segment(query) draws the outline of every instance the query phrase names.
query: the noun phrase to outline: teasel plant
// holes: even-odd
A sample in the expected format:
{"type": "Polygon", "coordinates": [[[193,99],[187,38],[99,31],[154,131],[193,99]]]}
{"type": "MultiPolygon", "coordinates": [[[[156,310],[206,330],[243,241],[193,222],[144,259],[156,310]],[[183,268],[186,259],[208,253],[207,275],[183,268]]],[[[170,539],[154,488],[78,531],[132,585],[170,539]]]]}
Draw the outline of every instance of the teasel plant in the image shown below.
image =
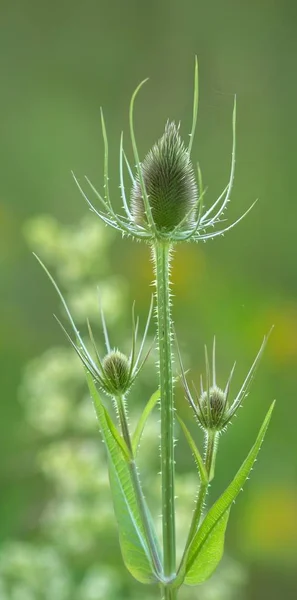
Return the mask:
{"type": "Polygon", "coordinates": [[[141,341],[137,343],[139,324],[132,309],[132,342],[129,356],[111,346],[104,317],[101,310],[102,325],[107,355],[100,356],[91,326],[88,322],[89,344],[78,331],[62,293],[44,264],[38,259],[57,290],[67,315],[71,333],[60,323],[68,339],[81,360],[106,448],[111,489],[123,560],[130,573],[141,583],[159,585],[162,600],[175,600],[182,585],[198,585],[210,577],[218,565],[223,555],[225,533],[231,507],[252,470],[268,426],[274,405],[270,407],[250,452],[227,488],[210,508],[206,508],[206,499],[209,486],[215,474],[215,463],[219,440],[247,394],[267,341],[267,335],[237,395],[230,401],[230,388],[235,364],[225,385],[221,388],[217,385],[215,340],[213,346],[211,366],[206,348],[205,353],[206,372],[199,385],[189,385],[173,327],[170,269],[174,249],[182,242],[203,242],[222,235],[240,222],[249,212],[254,204],[234,222],[226,224],[225,213],[230,199],[234,177],[235,157],[236,98],[234,102],[232,122],[233,138],[229,181],[219,197],[207,208],[205,204],[205,190],[199,165],[195,171],[191,157],[198,112],[198,63],[195,59],[193,115],[189,143],[185,144],[180,135],[179,124],[167,121],[164,133],[144,158],[140,159],[134,131],[134,105],[136,97],[146,80],[139,85],[132,96],[129,113],[130,134],[135,167],[131,166],[124,151],[123,133],[120,140],[119,159],[120,192],[123,204],[123,214],[119,215],[112,206],[109,188],[109,148],[104,116],[101,109],[101,119],[104,147],[104,193],[100,194],[87,177],[85,181],[100,202],[98,208],[93,205],[75,175],[74,180],[92,212],[108,226],[137,241],[143,241],[151,247],[155,278],[155,293],[141,341]],[[175,346],[177,352],[179,367],[179,377],[196,422],[203,431],[205,440],[204,454],[200,452],[194,439],[181,417],[177,418],[195,459],[199,480],[197,498],[193,500],[193,516],[183,554],[178,565],[176,559],[175,502],[175,423],[173,356],[175,346]],[[161,420],[160,438],[162,505],[162,544],[159,539],[146,501],[137,467],[137,454],[142,434],[148,417],[159,401],[161,420]],[[145,342],[153,310],[156,316],[159,386],[144,408],[135,430],[131,431],[129,420],[129,400],[132,386],[145,362],[150,349],[145,351],[145,342]],[[126,192],[124,180],[124,167],[131,180],[130,198],[126,192]],[[112,403],[115,407],[116,419],[111,409],[112,403]]]}

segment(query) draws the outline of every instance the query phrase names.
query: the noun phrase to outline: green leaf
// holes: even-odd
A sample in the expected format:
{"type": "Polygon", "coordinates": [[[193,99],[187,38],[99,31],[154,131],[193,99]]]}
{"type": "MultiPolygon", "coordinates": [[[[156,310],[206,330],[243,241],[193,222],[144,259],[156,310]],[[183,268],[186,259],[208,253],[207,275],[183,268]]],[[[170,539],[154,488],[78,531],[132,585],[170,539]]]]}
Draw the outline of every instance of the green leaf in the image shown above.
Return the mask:
{"type": "Polygon", "coordinates": [[[87,381],[94,405],[104,442],[108,453],[110,481],[115,513],[118,524],[120,544],[124,562],[127,568],[134,577],[143,584],[156,583],[158,579],[154,571],[146,541],[145,535],[132,482],[128,464],[123,455],[122,450],[110,429],[108,421],[106,417],[106,410],[102,402],[91,375],[86,369],[86,375],[87,381]]]}
{"type": "Polygon", "coordinates": [[[222,557],[224,545],[224,537],[230,510],[232,504],[238,495],[249,475],[256,459],[268,427],[274,406],[273,402],[265,418],[254,445],[231,483],[221,496],[210,509],[201,526],[194,537],[187,554],[185,583],[189,585],[196,585],[206,580],[214,571],[222,557]]]}
{"type": "Polygon", "coordinates": [[[152,411],[160,397],[160,391],[158,390],[154,392],[146,405],[142,413],[132,438],[132,444],[133,454],[136,455],[143,431],[147,420],[152,411]]]}
{"type": "Polygon", "coordinates": [[[131,460],[132,457],[128,447],[125,441],[121,436],[104,405],[102,405],[102,407],[104,411],[104,415],[111,434],[118,445],[122,451],[126,460],[127,461],[131,460]]]}
{"type": "Polygon", "coordinates": [[[207,483],[208,479],[207,472],[200,453],[188,429],[182,419],[178,415],[177,418],[180,424],[192,452],[199,472],[200,478],[202,483],[207,483]]]}

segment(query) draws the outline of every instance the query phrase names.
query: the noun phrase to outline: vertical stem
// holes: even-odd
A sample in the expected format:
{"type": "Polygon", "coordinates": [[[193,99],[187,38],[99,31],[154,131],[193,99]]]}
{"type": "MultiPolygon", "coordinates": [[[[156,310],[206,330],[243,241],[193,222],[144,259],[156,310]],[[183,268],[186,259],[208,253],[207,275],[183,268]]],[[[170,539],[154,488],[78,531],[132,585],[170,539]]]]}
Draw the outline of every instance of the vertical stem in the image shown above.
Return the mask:
{"type": "Polygon", "coordinates": [[[147,543],[149,548],[152,561],[156,571],[157,575],[162,576],[162,565],[159,556],[158,550],[150,524],[148,517],[147,508],[143,494],[139,477],[136,464],[134,459],[132,459],[129,464],[129,468],[138,505],[140,513],[144,528],[147,543]]]}
{"type": "Polygon", "coordinates": [[[214,475],[216,455],[217,451],[218,441],[218,436],[219,436],[218,432],[212,430],[208,430],[206,434],[206,445],[205,462],[205,466],[208,474],[209,482],[213,479],[214,475]]]}
{"type": "MultiPolygon", "coordinates": [[[[174,577],[176,568],[175,515],[174,504],[175,500],[174,493],[174,417],[172,363],[172,350],[171,345],[172,330],[170,304],[170,245],[166,241],[156,241],[154,247],[154,252],[156,283],[157,309],[157,321],[159,352],[160,386],[161,410],[161,465],[162,487],[162,515],[163,537],[164,575],[168,578],[174,577]]],[[[165,595],[166,600],[175,596],[165,595]]],[[[165,590],[165,594],[173,593],[165,590]]]]}
{"type": "Polygon", "coordinates": [[[176,600],[177,596],[177,590],[165,585],[161,590],[162,598],[162,600],[176,600]]]}

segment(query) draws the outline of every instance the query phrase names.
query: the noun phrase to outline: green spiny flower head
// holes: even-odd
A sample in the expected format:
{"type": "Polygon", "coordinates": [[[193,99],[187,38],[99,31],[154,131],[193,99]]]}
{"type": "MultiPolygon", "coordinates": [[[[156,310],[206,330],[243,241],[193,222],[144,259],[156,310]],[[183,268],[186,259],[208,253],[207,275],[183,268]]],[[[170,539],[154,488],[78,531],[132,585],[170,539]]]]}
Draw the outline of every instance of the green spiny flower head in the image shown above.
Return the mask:
{"type": "Polygon", "coordinates": [[[131,385],[130,378],[130,369],[129,360],[124,354],[117,350],[111,350],[103,359],[102,364],[103,370],[105,377],[106,386],[109,392],[119,394],[117,393],[124,394],[131,385]]]}
{"type": "Polygon", "coordinates": [[[212,370],[210,366],[207,349],[205,345],[205,360],[206,372],[205,376],[206,386],[206,390],[203,381],[203,377],[200,378],[200,394],[193,382],[193,388],[194,394],[190,391],[178,346],[178,354],[181,370],[181,375],[186,397],[193,410],[198,423],[205,432],[210,431],[220,432],[225,430],[232,418],[236,413],[242,402],[247,395],[257,367],[264,350],[267,340],[267,336],[265,336],[259,351],[238,393],[233,401],[229,402],[230,387],[236,363],[234,363],[225,386],[223,390],[216,384],[216,355],[215,338],[214,338],[212,354],[212,370]]]}
{"type": "Polygon", "coordinates": [[[220,424],[223,420],[226,413],[229,407],[228,406],[226,396],[223,390],[216,386],[214,386],[209,389],[209,395],[207,391],[203,392],[200,398],[199,405],[201,413],[201,423],[202,425],[206,424],[209,429],[216,429],[220,424]]]}
{"type": "MultiPolygon", "coordinates": [[[[167,121],[164,134],[148,153],[140,166],[144,184],[156,229],[160,232],[171,233],[185,218],[185,225],[194,226],[195,222],[198,191],[193,168],[188,151],[180,137],[179,130],[175,123],[167,121]]],[[[131,212],[136,223],[144,225],[147,219],[139,177],[137,176],[132,187],[131,198],[131,212]]]]}
{"type": "Polygon", "coordinates": [[[59,295],[69,320],[76,341],[74,342],[69,334],[57,317],[56,318],[69,341],[76,351],[83,365],[92,376],[95,382],[109,395],[114,396],[126,394],[130,389],[146,361],[152,346],[148,350],[144,357],[142,357],[153,309],[153,296],[151,302],[149,312],[139,350],[136,349],[139,320],[135,320],[134,304],[132,308],[132,344],[129,358],[118,350],[111,349],[109,337],[102,308],[101,310],[101,318],[107,354],[101,359],[89,321],[87,321],[89,331],[90,341],[93,348],[93,354],[89,351],[76,326],[70,311],[62,293],[55,281],[41,260],[35,255],[38,261],[44,269],[59,295]]]}
{"type": "Polygon", "coordinates": [[[127,236],[150,243],[162,239],[172,244],[187,241],[197,242],[212,239],[225,233],[241,221],[254,205],[254,203],[236,220],[228,225],[222,225],[224,213],[229,203],[233,184],[235,168],[235,141],[236,101],[234,105],[232,124],[233,139],[229,181],[220,195],[207,209],[204,205],[206,190],[203,186],[201,168],[197,165],[197,179],[190,159],[196,127],[198,111],[198,63],[196,58],[195,62],[193,112],[189,144],[185,145],[180,137],[179,128],[174,122],[167,122],[163,135],[142,161],[139,155],[134,128],[134,105],[137,94],[147,79],[140,83],[132,95],[129,112],[129,124],[135,170],[131,166],[124,150],[123,132],[121,135],[119,164],[120,186],[124,215],[119,214],[114,210],[111,200],[109,185],[109,152],[108,139],[103,112],[101,108],[101,120],[104,145],[104,194],[97,190],[86,176],[86,181],[99,201],[100,207],[96,208],[75,176],[74,180],[91,210],[107,225],[127,236]],[[130,202],[125,185],[125,164],[132,183],[130,202]]]}

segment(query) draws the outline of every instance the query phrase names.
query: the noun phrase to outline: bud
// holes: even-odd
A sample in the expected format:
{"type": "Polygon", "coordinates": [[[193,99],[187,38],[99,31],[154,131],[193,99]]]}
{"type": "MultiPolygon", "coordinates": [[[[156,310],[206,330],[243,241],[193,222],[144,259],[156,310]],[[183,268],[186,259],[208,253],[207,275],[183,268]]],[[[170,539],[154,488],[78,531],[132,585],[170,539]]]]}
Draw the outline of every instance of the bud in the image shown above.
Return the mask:
{"type": "Polygon", "coordinates": [[[131,385],[130,369],[129,360],[124,354],[117,350],[114,350],[107,354],[102,361],[102,366],[103,370],[105,387],[107,392],[113,394],[124,394],[131,385]]]}
{"type": "Polygon", "coordinates": [[[203,387],[203,378],[200,379],[201,391],[199,395],[193,383],[194,392],[193,396],[188,385],[178,345],[177,346],[178,354],[181,370],[181,376],[186,396],[200,425],[204,431],[211,431],[220,432],[224,431],[237,411],[243,400],[247,395],[251,383],[267,342],[268,336],[265,336],[257,355],[242,385],[233,402],[229,402],[229,397],[230,387],[236,364],[235,362],[230,373],[224,391],[216,385],[216,356],[215,339],[214,337],[212,356],[212,374],[210,368],[207,350],[205,346],[206,382],[206,391],[203,387]]]}
{"type": "Polygon", "coordinates": [[[209,394],[205,390],[199,399],[197,415],[202,426],[206,429],[221,429],[220,425],[224,420],[224,416],[228,409],[226,395],[221,389],[216,386],[209,388],[209,394]]]}
{"type": "MultiPolygon", "coordinates": [[[[196,219],[195,208],[197,204],[198,192],[193,169],[188,150],[180,138],[179,129],[174,122],[167,122],[164,134],[148,153],[141,165],[142,175],[145,188],[155,225],[158,232],[171,233],[185,218],[185,226],[194,226],[196,219]]],[[[131,193],[131,211],[136,224],[144,225],[147,221],[140,181],[137,175],[131,193]]]]}

